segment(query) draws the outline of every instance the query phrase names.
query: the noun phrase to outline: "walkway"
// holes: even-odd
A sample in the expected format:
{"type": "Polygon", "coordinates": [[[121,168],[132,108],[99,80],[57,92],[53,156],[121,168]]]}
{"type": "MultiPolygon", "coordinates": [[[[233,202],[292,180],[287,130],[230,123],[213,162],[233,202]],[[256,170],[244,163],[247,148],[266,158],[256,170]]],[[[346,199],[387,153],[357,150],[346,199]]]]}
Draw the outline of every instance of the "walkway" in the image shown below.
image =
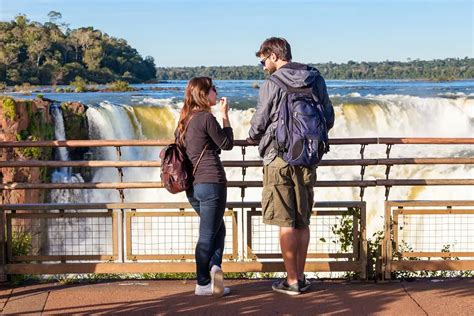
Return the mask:
{"type": "Polygon", "coordinates": [[[312,290],[306,294],[294,297],[272,292],[270,288],[272,280],[234,280],[228,282],[232,289],[232,295],[218,299],[210,297],[197,297],[193,296],[194,281],[142,280],[113,281],[93,284],[62,285],[57,283],[40,284],[11,288],[3,286],[0,291],[0,304],[3,314],[95,314],[151,315],[156,314],[169,315],[179,313],[198,315],[228,315],[239,314],[272,315],[282,314],[305,315],[325,314],[338,315],[436,315],[474,315],[474,279],[441,279],[377,284],[371,283],[349,283],[341,281],[314,281],[312,290]]]}

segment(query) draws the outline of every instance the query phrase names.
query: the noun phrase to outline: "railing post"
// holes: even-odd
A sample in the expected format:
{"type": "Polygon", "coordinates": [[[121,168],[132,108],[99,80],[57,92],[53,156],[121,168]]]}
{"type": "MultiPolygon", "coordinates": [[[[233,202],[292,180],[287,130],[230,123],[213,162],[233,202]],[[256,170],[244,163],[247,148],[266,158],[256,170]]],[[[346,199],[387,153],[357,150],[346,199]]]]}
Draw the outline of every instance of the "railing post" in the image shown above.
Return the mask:
{"type": "Polygon", "coordinates": [[[367,280],[368,263],[367,259],[368,251],[368,246],[366,236],[366,204],[364,201],[360,208],[360,219],[359,246],[359,257],[361,268],[360,279],[367,280]]]}
{"type": "Polygon", "coordinates": [[[5,217],[5,210],[1,210],[0,217],[0,282],[7,282],[6,265],[6,245],[5,222],[6,224],[5,217]]]}

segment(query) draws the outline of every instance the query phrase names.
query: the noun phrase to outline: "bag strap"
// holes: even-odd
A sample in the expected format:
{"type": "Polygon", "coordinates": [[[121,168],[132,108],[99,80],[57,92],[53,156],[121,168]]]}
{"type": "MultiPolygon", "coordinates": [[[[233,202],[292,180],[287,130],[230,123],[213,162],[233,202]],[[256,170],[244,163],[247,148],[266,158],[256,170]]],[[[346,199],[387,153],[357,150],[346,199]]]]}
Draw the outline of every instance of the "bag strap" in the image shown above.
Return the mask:
{"type": "MultiPolygon", "coordinates": [[[[202,157],[203,157],[204,153],[208,146],[208,144],[206,144],[202,151],[196,164],[194,168],[193,167],[193,171],[192,175],[194,176],[198,166],[201,161],[202,157]]],[[[194,113],[189,119],[184,129],[183,133],[185,136],[188,127],[190,123],[194,116],[194,113]]],[[[180,135],[178,135],[178,139],[177,144],[179,141],[179,139],[181,139],[180,135]]],[[[183,146],[184,148],[184,144],[180,144],[183,146]]]]}
{"type": "Polygon", "coordinates": [[[196,171],[199,164],[200,163],[206,149],[207,149],[208,145],[209,144],[206,144],[200,155],[200,156],[197,162],[195,167],[193,169],[193,174],[192,174],[194,178],[194,176],[196,171]]]}

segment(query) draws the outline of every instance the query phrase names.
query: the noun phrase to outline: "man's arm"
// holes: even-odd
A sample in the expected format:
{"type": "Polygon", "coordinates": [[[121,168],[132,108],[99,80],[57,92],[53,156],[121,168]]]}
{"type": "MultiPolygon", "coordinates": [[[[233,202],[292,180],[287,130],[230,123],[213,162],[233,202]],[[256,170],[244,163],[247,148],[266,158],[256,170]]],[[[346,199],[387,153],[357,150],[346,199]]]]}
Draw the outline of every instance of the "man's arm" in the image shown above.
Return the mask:
{"type": "Polygon", "coordinates": [[[325,81],[323,77],[319,75],[316,79],[317,97],[318,95],[319,100],[323,106],[323,109],[327,125],[328,130],[330,130],[334,125],[335,118],[334,109],[328,93],[327,91],[327,87],[325,81]]]}
{"type": "Polygon", "coordinates": [[[275,96],[275,85],[268,80],[266,80],[260,88],[259,93],[258,101],[257,105],[256,110],[250,122],[251,126],[249,131],[249,135],[250,141],[256,141],[260,140],[265,133],[267,129],[271,122],[271,117],[270,117],[273,104],[273,100],[275,96]]]}

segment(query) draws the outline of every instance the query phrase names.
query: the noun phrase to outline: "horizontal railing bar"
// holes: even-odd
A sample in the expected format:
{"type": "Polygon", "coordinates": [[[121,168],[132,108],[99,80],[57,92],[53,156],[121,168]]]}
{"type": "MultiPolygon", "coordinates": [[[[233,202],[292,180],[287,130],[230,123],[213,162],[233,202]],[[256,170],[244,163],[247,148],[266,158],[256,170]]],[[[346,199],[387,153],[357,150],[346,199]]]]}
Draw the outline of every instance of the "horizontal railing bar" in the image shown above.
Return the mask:
{"type": "MultiPolygon", "coordinates": [[[[326,258],[351,259],[355,257],[353,253],[314,253],[308,252],[307,254],[307,258],[319,259],[326,258]]],[[[260,259],[282,259],[282,254],[274,253],[264,253],[252,252],[251,256],[260,259]]]]}
{"type": "Polygon", "coordinates": [[[474,259],[474,251],[472,252],[402,252],[399,254],[403,257],[473,257],[474,259]]]}
{"type": "MultiPolygon", "coordinates": [[[[74,263],[52,264],[6,264],[6,270],[8,274],[53,274],[76,273],[138,273],[177,272],[195,272],[196,267],[194,262],[162,262],[148,263],[138,262],[136,263],[74,263]]],[[[222,269],[227,272],[281,272],[285,271],[283,262],[222,262],[222,269]]],[[[336,261],[329,261],[313,262],[307,261],[305,267],[305,271],[323,272],[338,271],[350,271],[361,272],[361,262],[354,261],[350,262],[336,261]]]]}
{"type": "MultiPolygon", "coordinates": [[[[32,183],[14,182],[12,183],[0,184],[0,190],[19,190],[42,189],[142,189],[163,188],[162,182],[100,182],[78,183],[32,183]]],[[[317,181],[315,187],[364,187],[387,186],[413,186],[436,185],[442,186],[445,185],[474,185],[474,179],[396,179],[388,180],[382,179],[380,180],[367,180],[357,181],[348,180],[326,181],[317,181]]],[[[262,181],[227,181],[227,187],[237,187],[241,188],[262,187],[262,181]]]]}
{"type": "MultiPolygon", "coordinates": [[[[19,190],[42,189],[141,189],[164,188],[162,182],[100,182],[78,183],[34,183],[12,182],[13,183],[0,184],[0,190],[19,190]]],[[[372,180],[361,181],[343,180],[337,181],[318,181],[314,187],[370,187],[376,185],[376,181],[372,180]]],[[[227,181],[227,187],[262,187],[262,181],[227,181]]]]}
{"type": "Polygon", "coordinates": [[[389,207],[402,207],[406,206],[419,207],[423,207],[427,206],[436,207],[459,206],[474,206],[474,200],[389,200],[384,203],[389,207]]]}
{"type": "MultiPolygon", "coordinates": [[[[57,210],[100,209],[167,209],[176,208],[180,209],[191,208],[190,202],[169,202],[151,203],[141,202],[139,203],[50,203],[28,204],[10,204],[0,205],[0,210],[57,210]]],[[[365,202],[357,201],[335,201],[331,202],[314,202],[314,208],[336,208],[361,207],[365,205],[365,202]]],[[[261,208],[261,202],[227,202],[226,207],[230,209],[235,208],[261,208]]]]}
{"type": "Polygon", "coordinates": [[[429,271],[448,270],[474,270],[474,260],[443,260],[438,260],[395,260],[391,261],[390,266],[391,271],[399,271],[403,270],[408,271],[420,271],[425,270],[429,271]]]}
{"type": "MultiPolygon", "coordinates": [[[[105,147],[110,146],[114,147],[131,146],[165,146],[173,142],[173,140],[168,140],[71,140],[57,141],[14,141],[0,142],[0,148],[3,147],[105,147]]],[[[337,145],[358,145],[381,144],[474,144],[474,138],[334,138],[330,140],[330,144],[337,145]]],[[[250,144],[245,140],[234,140],[234,146],[255,146],[255,144],[250,144]]]]}
{"type": "Polygon", "coordinates": [[[376,159],[378,165],[393,165],[422,164],[474,164],[474,158],[394,158],[392,159],[376,159]]]}
{"type": "Polygon", "coordinates": [[[116,255],[107,255],[103,254],[101,255],[34,255],[16,256],[12,256],[11,261],[15,262],[28,261],[51,261],[74,260],[115,260],[119,257],[116,255]]]}
{"type": "Polygon", "coordinates": [[[378,138],[378,143],[381,144],[431,144],[435,145],[438,144],[442,145],[447,144],[474,144],[474,138],[378,138]]]}
{"type": "MultiPolygon", "coordinates": [[[[39,160],[24,160],[22,161],[0,161],[0,168],[38,167],[53,167],[57,168],[62,167],[161,167],[161,161],[141,161],[110,161],[94,160],[72,161],[63,161],[49,160],[45,161],[39,160]]],[[[474,164],[474,158],[397,158],[395,159],[343,159],[323,160],[317,167],[328,166],[358,166],[381,165],[396,165],[419,164],[474,164]]],[[[231,161],[223,161],[224,167],[262,167],[262,160],[237,161],[233,160],[231,161]]]]}
{"type": "MultiPolygon", "coordinates": [[[[394,210],[394,214],[405,215],[451,215],[449,214],[455,215],[459,215],[474,214],[474,209],[454,209],[450,208],[448,209],[444,208],[446,209],[398,209],[394,210]]],[[[474,201],[472,205],[473,207],[474,205],[474,201]]]]}
{"type": "Polygon", "coordinates": [[[376,180],[377,186],[414,186],[435,185],[474,185],[474,179],[393,179],[391,180],[376,180]]]}

